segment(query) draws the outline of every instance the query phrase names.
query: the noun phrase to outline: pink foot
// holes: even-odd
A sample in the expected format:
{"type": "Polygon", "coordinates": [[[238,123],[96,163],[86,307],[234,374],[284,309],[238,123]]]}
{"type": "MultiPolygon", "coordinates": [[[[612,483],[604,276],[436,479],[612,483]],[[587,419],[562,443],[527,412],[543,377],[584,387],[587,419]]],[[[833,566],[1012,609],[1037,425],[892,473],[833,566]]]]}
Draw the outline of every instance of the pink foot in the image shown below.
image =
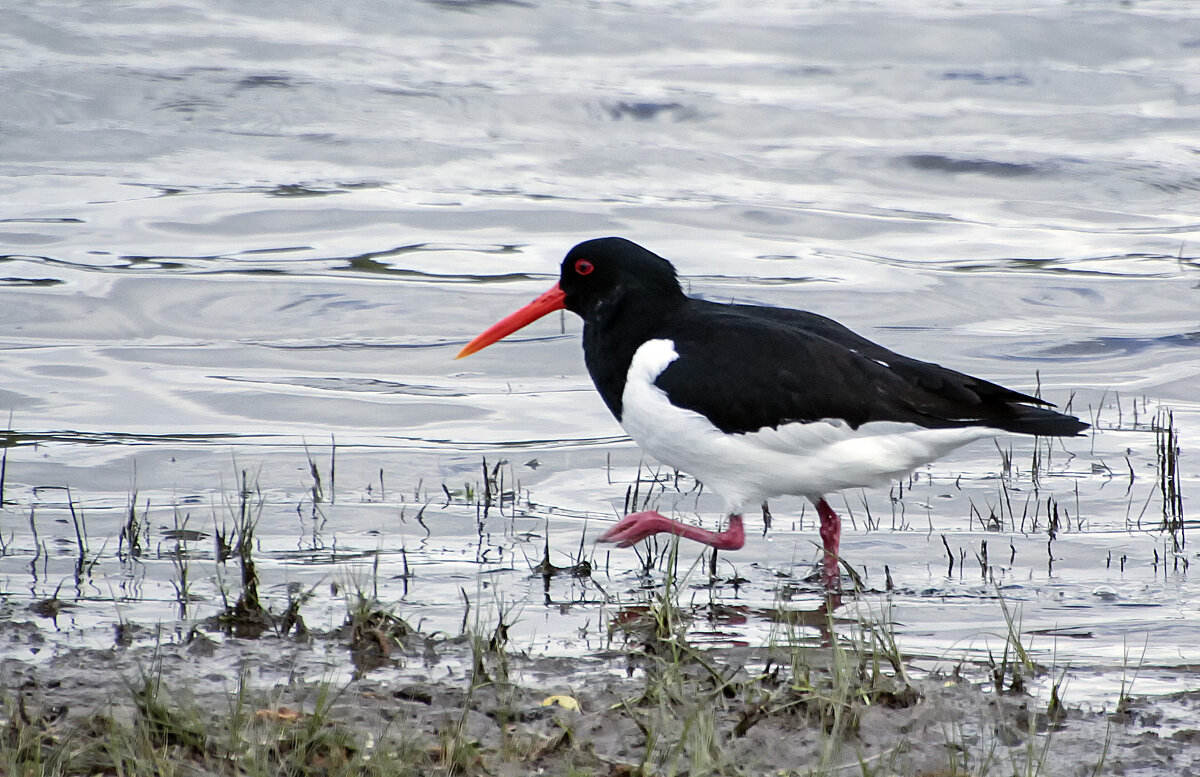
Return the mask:
{"type": "Polygon", "coordinates": [[[823,575],[826,591],[836,591],[840,586],[839,551],[841,531],[841,520],[825,499],[821,498],[816,504],[817,510],[820,517],[820,535],[822,539],[824,551],[823,562],[823,575]]]}
{"type": "Polygon", "coordinates": [[[741,515],[731,515],[729,528],[721,532],[713,532],[669,519],[654,511],[644,511],[625,516],[599,538],[597,542],[611,542],[622,548],[629,547],[654,534],[664,532],[669,533],[700,542],[720,550],[738,550],[744,545],[744,531],[741,515]]]}

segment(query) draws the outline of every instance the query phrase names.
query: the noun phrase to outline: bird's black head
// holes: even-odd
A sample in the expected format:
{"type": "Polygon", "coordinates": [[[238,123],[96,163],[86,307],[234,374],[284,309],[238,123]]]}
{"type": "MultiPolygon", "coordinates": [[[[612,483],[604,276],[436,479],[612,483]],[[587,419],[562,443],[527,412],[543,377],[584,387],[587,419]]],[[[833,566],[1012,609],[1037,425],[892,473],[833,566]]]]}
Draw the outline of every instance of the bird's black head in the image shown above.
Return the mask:
{"type": "Polygon", "coordinates": [[[673,266],[668,261],[637,244],[620,237],[604,237],[581,242],[568,252],[562,263],[559,285],[564,294],[565,307],[587,320],[592,319],[627,303],[644,301],[659,306],[684,298],[673,266]]]}

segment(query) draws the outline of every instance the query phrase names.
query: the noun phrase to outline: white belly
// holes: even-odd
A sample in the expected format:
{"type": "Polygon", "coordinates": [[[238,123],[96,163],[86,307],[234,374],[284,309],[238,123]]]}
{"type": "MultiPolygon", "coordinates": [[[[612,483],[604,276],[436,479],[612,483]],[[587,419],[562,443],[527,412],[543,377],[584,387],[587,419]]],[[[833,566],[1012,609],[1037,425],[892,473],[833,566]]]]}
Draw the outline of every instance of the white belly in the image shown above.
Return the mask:
{"type": "Polygon", "coordinates": [[[741,434],[724,434],[701,414],[673,406],[653,381],[678,355],[671,340],[662,339],[645,342],[633,356],[622,396],[622,426],[644,451],[662,463],[692,475],[725,500],[728,512],[739,513],[765,499],[786,494],[814,498],[845,488],[883,486],[969,442],[1000,434],[999,430],[983,427],[928,429],[912,423],[890,422],[868,422],[855,429],[838,419],[784,425],[741,434]]]}

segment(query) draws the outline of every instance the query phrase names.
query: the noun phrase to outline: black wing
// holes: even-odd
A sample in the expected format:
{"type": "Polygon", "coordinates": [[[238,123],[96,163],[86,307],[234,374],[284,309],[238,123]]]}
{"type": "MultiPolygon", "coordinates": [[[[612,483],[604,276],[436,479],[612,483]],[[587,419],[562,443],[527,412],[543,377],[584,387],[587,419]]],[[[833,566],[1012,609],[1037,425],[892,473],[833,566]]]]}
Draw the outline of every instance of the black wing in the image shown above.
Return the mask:
{"type": "Polygon", "coordinates": [[[676,319],[670,335],[681,358],[669,365],[655,381],[674,404],[703,413],[724,433],[749,432],[790,422],[842,418],[853,427],[872,421],[905,421],[937,429],[982,425],[1013,432],[1059,436],[1073,436],[1089,426],[1075,418],[1037,405],[1049,405],[1044,401],[965,374],[897,354],[858,335],[830,319],[812,313],[782,308],[719,304],[694,299],[685,314],[676,319]]]}

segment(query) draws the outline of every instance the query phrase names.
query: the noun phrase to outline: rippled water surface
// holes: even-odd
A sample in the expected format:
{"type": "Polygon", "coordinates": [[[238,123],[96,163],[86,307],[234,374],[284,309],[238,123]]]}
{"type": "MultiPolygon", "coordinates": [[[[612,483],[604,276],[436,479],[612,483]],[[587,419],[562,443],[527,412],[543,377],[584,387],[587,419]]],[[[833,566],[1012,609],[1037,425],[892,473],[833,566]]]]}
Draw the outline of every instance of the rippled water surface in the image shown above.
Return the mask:
{"type": "MultiPolygon", "coordinates": [[[[1192,537],[1200,444],[1200,30],[1189,2],[778,3],[358,2],[311,5],[193,1],[133,4],[32,2],[0,8],[0,412],[7,416],[0,581],[9,617],[37,622],[67,644],[110,645],[115,622],[170,623],[215,615],[236,574],[214,560],[214,535],[228,527],[245,483],[260,514],[256,550],[265,599],[279,612],[296,591],[313,589],[309,626],[336,627],[346,610],[332,588],[373,587],[407,619],[456,633],[467,601],[511,614],[514,645],[539,653],[584,654],[605,644],[606,622],[658,584],[633,551],[594,550],[591,541],[633,495],[713,526],[719,506],[690,482],[643,460],[592,390],[580,357],[578,319],[552,317],[463,362],[452,357],[468,338],[549,286],[563,252],[580,239],[620,233],[673,260],[697,295],[817,310],[894,349],[1043,395],[1095,423],[1086,439],[976,443],[888,491],[848,492],[832,502],[846,517],[845,553],[869,589],[844,607],[893,619],[901,648],[935,666],[982,659],[1005,641],[1001,594],[1042,662],[1071,669],[1074,697],[1114,700],[1126,667],[1141,666],[1140,691],[1200,687],[1200,602],[1192,537]],[[1165,533],[1161,465],[1176,444],[1184,523],[1165,533]],[[553,564],[591,559],[592,578],[533,573],[547,546],[553,564]],[[133,505],[143,528],[141,558],[129,558],[118,537],[133,505]],[[55,620],[27,608],[56,595],[66,605],[55,620]],[[189,597],[180,596],[180,558],[190,565],[189,597]]],[[[815,517],[800,499],[772,502],[773,527],[719,560],[714,586],[705,563],[690,574],[686,599],[730,606],[711,628],[713,641],[767,642],[775,609],[814,609],[815,517]]],[[[699,554],[683,546],[681,572],[699,554]]]]}

